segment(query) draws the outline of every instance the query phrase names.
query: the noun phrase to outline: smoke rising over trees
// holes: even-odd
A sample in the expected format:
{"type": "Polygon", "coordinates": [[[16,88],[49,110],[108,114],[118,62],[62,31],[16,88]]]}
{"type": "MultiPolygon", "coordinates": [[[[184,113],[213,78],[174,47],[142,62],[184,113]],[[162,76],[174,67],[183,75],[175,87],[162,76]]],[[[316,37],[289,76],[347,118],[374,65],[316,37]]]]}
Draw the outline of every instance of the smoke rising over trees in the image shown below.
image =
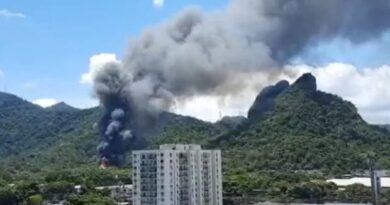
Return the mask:
{"type": "Polygon", "coordinates": [[[386,0],[367,1],[363,0],[332,0],[322,1],[300,0],[233,0],[225,9],[213,12],[203,12],[200,8],[192,7],[183,10],[173,18],[152,27],[145,29],[140,36],[131,39],[127,55],[119,62],[108,63],[93,72],[93,79],[95,92],[105,110],[106,114],[100,125],[101,132],[104,137],[112,121],[109,117],[114,110],[119,109],[123,110],[129,125],[136,138],[140,127],[148,125],[159,112],[170,109],[178,101],[198,95],[218,95],[222,96],[240,91],[246,84],[238,78],[244,74],[259,72],[271,77],[283,72],[283,66],[289,63],[290,59],[299,55],[309,46],[335,38],[343,38],[355,43],[361,43],[380,37],[390,26],[390,1],[386,0]]]}

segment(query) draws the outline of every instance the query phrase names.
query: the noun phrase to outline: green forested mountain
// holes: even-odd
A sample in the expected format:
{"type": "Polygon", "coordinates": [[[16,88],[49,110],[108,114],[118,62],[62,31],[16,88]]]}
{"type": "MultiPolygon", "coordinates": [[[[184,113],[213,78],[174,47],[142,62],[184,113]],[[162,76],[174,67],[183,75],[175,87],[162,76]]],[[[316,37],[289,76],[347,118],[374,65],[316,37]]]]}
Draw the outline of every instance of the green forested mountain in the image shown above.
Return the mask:
{"type": "MultiPolygon", "coordinates": [[[[5,169],[11,173],[18,174],[41,173],[56,168],[72,168],[87,165],[97,166],[98,158],[98,153],[96,148],[99,143],[99,135],[94,125],[99,119],[102,113],[99,107],[83,110],[79,110],[71,107],[63,103],[45,109],[35,105],[16,96],[5,93],[0,93],[0,152],[1,156],[0,161],[3,165],[0,169],[5,169]]],[[[205,141],[208,137],[217,135],[221,133],[223,129],[211,123],[201,121],[194,118],[177,115],[170,113],[162,113],[159,118],[153,131],[150,132],[150,136],[148,140],[150,147],[156,146],[161,143],[167,143],[172,140],[183,142],[193,142],[205,144],[205,141]]]]}
{"type": "MultiPolygon", "coordinates": [[[[384,168],[390,168],[390,135],[388,131],[368,124],[360,117],[354,105],[334,95],[325,93],[317,90],[314,76],[307,74],[298,79],[294,84],[290,85],[285,81],[266,88],[260,93],[249,112],[249,118],[237,117],[227,117],[216,123],[210,123],[192,118],[169,113],[162,113],[159,118],[153,131],[147,139],[148,147],[155,147],[159,144],[166,143],[198,143],[208,147],[214,147],[222,149],[224,156],[224,166],[226,171],[239,169],[251,172],[275,170],[295,171],[300,170],[314,170],[330,173],[344,173],[366,168],[365,160],[368,153],[377,155],[380,165],[384,168]]],[[[26,172],[40,173],[55,168],[70,168],[83,165],[96,165],[98,158],[96,148],[99,142],[99,137],[94,125],[100,118],[101,112],[99,108],[79,110],[62,103],[53,107],[45,109],[10,94],[0,93],[0,149],[2,168],[14,174],[18,174],[26,172]]]]}
{"type": "Polygon", "coordinates": [[[367,168],[366,162],[368,154],[375,153],[381,167],[390,169],[390,136],[388,131],[368,124],[361,118],[353,104],[344,100],[337,96],[318,91],[314,85],[308,86],[306,82],[316,80],[312,75],[301,77],[298,81],[289,87],[274,98],[274,107],[256,119],[251,121],[245,128],[234,131],[222,137],[217,145],[226,150],[225,155],[229,164],[234,164],[252,170],[318,170],[336,174],[340,174],[367,168]],[[303,81],[302,78],[310,78],[303,81]]]}
{"type": "MultiPolygon", "coordinates": [[[[45,109],[12,95],[4,93],[0,93],[0,153],[2,156],[1,160],[5,168],[15,172],[31,171],[36,173],[47,166],[56,165],[63,166],[67,164],[76,164],[80,159],[83,163],[93,155],[86,155],[79,157],[74,157],[79,153],[67,150],[66,149],[70,143],[72,147],[83,146],[87,146],[91,142],[85,139],[83,143],[77,144],[79,140],[83,138],[85,134],[94,132],[91,128],[95,118],[99,118],[99,109],[83,110],[78,110],[61,103],[57,106],[45,109]]],[[[79,149],[83,152],[88,152],[88,150],[79,149]]],[[[93,140],[92,144],[95,144],[95,140],[93,140]]]]}
{"type": "Polygon", "coordinates": [[[0,154],[7,157],[21,154],[46,147],[58,139],[58,134],[67,131],[65,130],[68,121],[75,118],[77,115],[77,111],[46,110],[38,106],[34,105],[15,96],[10,94],[0,93],[0,141],[1,145],[0,150],[0,154]]]}
{"type": "MultiPolygon", "coordinates": [[[[317,202],[328,201],[359,202],[368,202],[370,198],[369,190],[360,186],[351,186],[341,193],[334,184],[325,183],[325,178],[367,169],[368,156],[376,158],[380,167],[384,169],[390,169],[390,132],[382,126],[370,125],[363,120],[352,103],[345,101],[337,96],[317,90],[315,77],[306,73],[290,86],[286,80],[265,88],[260,92],[248,113],[248,117],[226,117],[215,123],[206,122],[190,117],[165,112],[161,113],[154,125],[146,134],[147,148],[155,148],[162,143],[197,143],[209,148],[220,148],[223,153],[224,189],[225,204],[239,204],[266,200],[286,202],[293,201],[317,202]]],[[[94,185],[106,185],[120,181],[130,181],[128,166],[121,170],[111,169],[105,171],[97,169],[98,153],[96,148],[99,143],[99,135],[95,124],[102,115],[100,107],[80,110],[62,103],[46,109],[42,108],[11,94],[0,93],[0,185],[16,182],[23,187],[26,182],[31,185],[43,182],[55,187],[59,184],[70,187],[75,184],[94,185]],[[118,172],[121,177],[116,179],[118,172]]],[[[386,200],[390,201],[390,193],[386,193],[386,200]]]]}

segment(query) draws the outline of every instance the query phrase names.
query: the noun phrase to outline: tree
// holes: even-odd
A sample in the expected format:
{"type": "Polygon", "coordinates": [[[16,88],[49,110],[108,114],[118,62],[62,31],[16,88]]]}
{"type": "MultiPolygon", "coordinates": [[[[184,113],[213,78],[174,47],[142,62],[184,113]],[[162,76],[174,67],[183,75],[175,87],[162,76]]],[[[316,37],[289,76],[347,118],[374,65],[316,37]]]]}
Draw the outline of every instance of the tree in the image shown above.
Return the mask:
{"type": "Polygon", "coordinates": [[[34,194],[36,195],[33,195],[29,197],[28,196],[27,205],[42,205],[43,199],[44,198],[40,195],[38,194],[34,194]]]}
{"type": "Polygon", "coordinates": [[[321,183],[309,182],[299,184],[295,185],[288,190],[288,195],[293,198],[298,199],[302,199],[305,201],[315,203],[322,203],[327,194],[326,187],[325,189],[325,184],[321,183]]]}
{"type": "Polygon", "coordinates": [[[371,201],[371,192],[370,188],[363,186],[365,185],[357,184],[352,184],[354,185],[347,186],[345,190],[341,193],[339,193],[339,198],[343,201],[351,202],[356,203],[370,203],[371,201]]]}
{"type": "Polygon", "coordinates": [[[64,199],[72,193],[74,192],[74,186],[76,186],[72,183],[63,181],[59,181],[57,182],[52,182],[48,183],[44,186],[43,193],[46,199],[55,200],[62,200],[64,199]]]}
{"type": "Polygon", "coordinates": [[[23,182],[18,182],[16,183],[14,188],[16,191],[19,198],[26,199],[30,196],[41,193],[40,192],[40,190],[38,184],[34,182],[27,182],[21,181],[23,182]]]}
{"type": "Polygon", "coordinates": [[[88,194],[76,195],[72,195],[69,199],[69,205],[116,205],[116,203],[112,200],[109,198],[96,193],[86,193],[88,194]]]}

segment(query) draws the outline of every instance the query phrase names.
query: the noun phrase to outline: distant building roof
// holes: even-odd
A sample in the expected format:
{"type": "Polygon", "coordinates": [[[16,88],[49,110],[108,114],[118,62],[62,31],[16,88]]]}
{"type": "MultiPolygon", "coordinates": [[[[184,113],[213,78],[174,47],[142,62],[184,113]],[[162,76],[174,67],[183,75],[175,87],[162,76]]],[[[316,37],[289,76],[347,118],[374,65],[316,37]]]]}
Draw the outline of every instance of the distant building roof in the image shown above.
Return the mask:
{"type": "Polygon", "coordinates": [[[160,145],[160,150],[201,150],[201,146],[200,145],[190,144],[162,144],[164,145],[160,145]]]}
{"type": "Polygon", "coordinates": [[[133,189],[133,185],[129,184],[131,185],[120,185],[108,186],[104,186],[96,187],[97,190],[101,190],[106,189],[111,190],[119,188],[133,189]]]}
{"type": "MultiPolygon", "coordinates": [[[[343,187],[355,184],[359,184],[363,185],[367,187],[371,187],[371,179],[368,177],[352,177],[354,178],[340,179],[331,179],[326,181],[328,182],[332,182],[336,184],[338,186],[343,187]]],[[[390,177],[381,177],[381,186],[384,187],[390,188],[390,177]]]]}

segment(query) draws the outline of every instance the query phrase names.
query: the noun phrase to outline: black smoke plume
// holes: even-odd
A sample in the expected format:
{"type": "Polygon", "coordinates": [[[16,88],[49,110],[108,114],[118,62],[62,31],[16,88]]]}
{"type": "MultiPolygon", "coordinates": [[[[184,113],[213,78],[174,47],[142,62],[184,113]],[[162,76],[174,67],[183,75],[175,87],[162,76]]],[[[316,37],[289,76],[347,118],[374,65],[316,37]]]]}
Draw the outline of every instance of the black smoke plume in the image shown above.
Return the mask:
{"type": "Polygon", "coordinates": [[[135,139],[140,138],[142,131],[139,127],[150,125],[150,120],[160,112],[172,108],[176,102],[198,95],[212,95],[223,96],[237,92],[246,84],[244,79],[239,79],[243,74],[260,73],[267,76],[274,76],[283,71],[283,67],[291,58],[299,56],[307,48],[335,38],[342,38],[357,44],[381,37],[390,28],[390,0],[233,0],[225,9],[207,13],[196,7],[187,8],[167,21],[144,30],[140,36],[131,39],[128,52],[121,62],[109,63],[101,69],[95,70],[93,74],[95,91],[106,113],[100,124],[101,133],[103,137],[102,156],[117,159],[124,151],[119,142],[110,140],[107,130],[114,129],[115,136],[119,136],[125,127],[131,129],[135,139]],[[110,114],[118,108],[124,112],[124,120],[116,120],[110,114]],[[118,121],[120,126],[115,125],[118,121]]]}

